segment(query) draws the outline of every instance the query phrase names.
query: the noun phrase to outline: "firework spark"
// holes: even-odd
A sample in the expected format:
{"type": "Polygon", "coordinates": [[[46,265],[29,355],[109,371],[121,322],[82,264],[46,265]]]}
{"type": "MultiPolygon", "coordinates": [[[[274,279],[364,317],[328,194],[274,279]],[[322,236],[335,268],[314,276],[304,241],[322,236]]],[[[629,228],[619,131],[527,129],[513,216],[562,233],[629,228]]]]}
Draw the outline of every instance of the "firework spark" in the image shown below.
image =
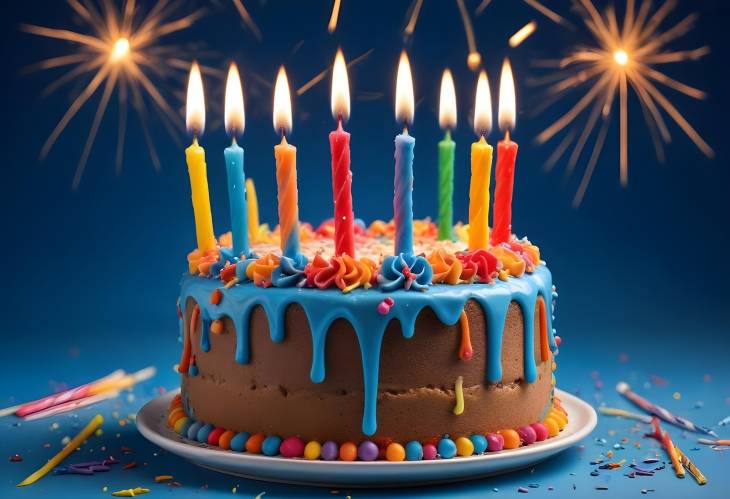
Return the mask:
{"type": "Polygon", "coordinates": [[[119,110],[119,122],[116,161],[117,171],[121,169],[127,119],[127,106],[128,100],[137,114],[154,165],[159,170],[159,160],[150,135],[146,109],[149,101],[169,133],[175,135],[179,117],[151,79],[164,76],[174,69],[185,69],[188,63],[177,58],[174,47],[157,44],[161,37],[189,28],[201,15],[201,10],[182,16],[177,15],[179,4],[161,0],[135,23],[135,0],[128,0],[119,10],[109,2],[104,2],[100,8],[90,0],[67,0],[69,5],[81,19],[86,29],[82,32],[23,24],[22,29],[31,34],[73,43],[74,52],[43,60],[29,67],[32,71],[66,67],[68,71],[48,87],[47,94],[68,82],[90,78],[83,89],[70,105],[42,147],[40,154],[41,159],[46,157],[69,123],[97,91],[101,88],[101,95],[72,183],[74,189],[78,187],[100,126],[113,94],[117,90],[119,110]]]}
{"type": "Polygon", "coordinates": [[[336,29],[338,22],[341,0],[334,0],[333,6],[330,18],[328,25],[328,32],[333,33],[336,29]]]}
{"type": "Polygon", "coordinates": [[[232,0],[236,9],[245,25],[251,32],[258,41],[262,41],[263,37],[261,30],[260,30],[250,14],[243,4],[242,0],[232,0]]]}
{"type": "Polygon", "coordinates": [[[585,26],[594,39],[594,44],[577,46],[563,59],[556,61],[542,61],[544,66],[558,68],[554,73],[535,82],[548,85],[548,98],[546,107],[570,94],[580,92],[578,101],[572,108],[543,131],[536,139],[539,144],[545,143],[564,131],[566,135],[546,164],[549,170],[572,145],[566,175],[570,176],[578,163],[585,147],[594,135],[593,146],[579,187],[574,199],[575,207],[581,203],[605,143],[612,117],[618,112],[619,128],[619,163],[621,184],[625,186],[628,181],[628,99],[631,89],[641,105],[643,115],[653,140],[658,160],[664,160],[663,146],[672,140],[665,115],[675,122],[706,156],[713,157],[713,150],[687,120],[659,87],[663,86],[695,99],[704,99],[705,93],[672,78],[657,69],[658,65],[699,59],[709,52],[708,46],[690,50],[676,50],[668,45],[688,32],[697,20],[696,14],[691,14],[672,27],[663,31],[659,27],[675,6],[677,1],[668,0],[650,15],[651,0],[644,0],[637,10],[634,0],[626,0],[626,9],[621,26],[614,8],[610,7],[601,15],[591,0],[579,0],[578,4],[585,26]]]}

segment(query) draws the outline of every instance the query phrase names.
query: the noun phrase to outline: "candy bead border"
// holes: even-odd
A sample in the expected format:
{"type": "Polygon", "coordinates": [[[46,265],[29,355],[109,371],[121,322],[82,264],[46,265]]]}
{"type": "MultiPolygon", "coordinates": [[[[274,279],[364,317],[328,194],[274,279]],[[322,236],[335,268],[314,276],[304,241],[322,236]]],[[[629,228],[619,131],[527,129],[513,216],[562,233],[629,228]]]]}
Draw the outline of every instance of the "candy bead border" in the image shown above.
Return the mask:
{"type": "Polygon", "coordinates": [[[299,458],[310,460],[341,461],[388,461],[392,462],[449,459],[519,448],[557,436],[568,425],[568,415],[557,397],[553,399],[553,405],[541,421],[515,429],[505,429],[483,435],[477,434],[455,437],[445,433],[442,437],[422,442],[414,440],[402,444],[388,439],[364,439],[357,444],[351,440],[340,444],[332,441],[322,443],[315,441],[305,442],[297,436],[282,438],[278,435],[250,434],[246,432],[236,432],[194,420],[185,414],[181,395],[177,394],[171,402],[167,414],[167,426],[184,439],[201,443],[227,450],[274,457],[299,458]]]}

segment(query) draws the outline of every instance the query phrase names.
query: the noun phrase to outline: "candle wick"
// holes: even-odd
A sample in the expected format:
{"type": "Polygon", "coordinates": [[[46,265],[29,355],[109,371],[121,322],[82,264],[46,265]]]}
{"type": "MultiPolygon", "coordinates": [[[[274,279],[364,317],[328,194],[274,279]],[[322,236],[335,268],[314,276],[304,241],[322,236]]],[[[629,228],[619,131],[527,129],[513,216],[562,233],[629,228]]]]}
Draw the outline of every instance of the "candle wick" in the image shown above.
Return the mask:
{"type": "Polygon", "coordinates": [[[286,137],[286,131],[285,127],[281,127],[280,129],[280,133],[283,139],[284,138],[286,137]]]}
{"type": "Polygon", "coordinates": [[[510,132],[508,128],[505,132],[505,140],[506,142],[510,142],[510,132]]]}
{"type": "Polygon", "coordinates": [[[403,127],[403,135],[408,135],[408,129],[407,122],[404,122],[403,127]]]}

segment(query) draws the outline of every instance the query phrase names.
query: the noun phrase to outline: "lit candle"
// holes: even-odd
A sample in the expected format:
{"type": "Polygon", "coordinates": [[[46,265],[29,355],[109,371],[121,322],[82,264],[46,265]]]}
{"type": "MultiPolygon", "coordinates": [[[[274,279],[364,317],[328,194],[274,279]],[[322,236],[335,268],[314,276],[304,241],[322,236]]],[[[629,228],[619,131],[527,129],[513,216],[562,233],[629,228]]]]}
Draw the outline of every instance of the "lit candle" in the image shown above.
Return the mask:
{"type": "Polygon", "coordinates": [[[352,179],[352,173],[350,169],[350,133],[343,131],[343,122],[349,118],[350,106],[349,86],[346,65],[342,51],[338,50],[334,61],[331,95],[331,108],[333,116],[338,122],[337,130],[331,132],[329,136],[332,160],[332,174],[334,209],[335,256],[346,254],[355,257],[354,230],[354,218],[351,189],[352,179]]]}
{"type": "Polygon", "coordinates": [[[397,73],[395,106],[396,120],[403,124],[403,133],[396,136],[395,141],[394,211],[395,235],[395,254],[413,254],[413,211],[412,207],[413,171],[413,166],[415,139],[408,134],[408,125],[413,122],[414,112],[414,96],[410,65],[407,55],[404,50],[400,57],[399,65],[397,73]]]}
{"type": "Polygon", "coordinates": [[[490,91],[486,72],[482,70],[479,75],[477,86],[475,101],[474,130],[479,139],[471,145],[471,169],[469,219],[469,250],[487,249],[489,240],[489,228],[488,224],[490,196],[489,192],[491,175],[493,148],[487,142],[485,138],[491,129],[492,123],[492,111],[490,91]]]}
{"type": "Polygon", "coordinates": [[[245,259],[249,253],[248,224],[246,210],[246,198],[244,164],[244,150],[236,143],[236,137],[243,133],[245,122],[243,95],[239,73],[235,64],[230,64],[225,93],[225,129],[232,139],[231,146],[225,149],[224,154],[227,173],[233,247],[234,255],[245,259]]]}
{"type": "Polygon", "coordinates": [[[205,113],[204,96],[202,80],[198,64],[194,62],[191,68],[187,91],[186,114],[186,127],[193,136],[193,142],[185,151],[191,187],[191,194],[194,213],[198,249],[202,251],[214,249],[216,245],[212,221],[205,157],[205,151],[198,143],[198,136],[203,132],[205,124],[205,113]]]}
{"type": "Polygon", "coordinates": [[[453,199],[455,144],[451,137],[451,131],[457,124],[457,113],[456,100],[453,77],[449,69],[443,71],[441,83],[439,109],[439,125],[445,132],[444,139],[438,143],[439,161],[439,170],[438,199],[439,203],[438,226],[438,238],[442,240],[450,240],[453,236],[453,199]]]}
{"type": "Polygon", "coordinates": [[[276,81],[274,93],[273,120],[274,127],[281,135],[281,142],[274,147],[278,193],[278,208],[281,245],[282,255],[291,258],[297,258],[299,251],[298,191],[297,190],[296,147],[287,143],[286,134],[291,132],[292,124],[291,98],[286,74],[283,65],[279,70],[276,81]]]}
{"type": "Polygon", "coordinates": [[[493,246],[510,240],[512,229],[511,225],[512,211],[512,202],[515,164],[518,148],[518,144],[510,140],[510,130],[514,129],[516,122],[516,102],[514,81],[509,60],[505,58],[500,79],[499,112],[498,118],[500,130],[505,131],[505,138],[498,143],[496,169],[495,197],[494,210],[494,225],[491,242],[493,246]]]}

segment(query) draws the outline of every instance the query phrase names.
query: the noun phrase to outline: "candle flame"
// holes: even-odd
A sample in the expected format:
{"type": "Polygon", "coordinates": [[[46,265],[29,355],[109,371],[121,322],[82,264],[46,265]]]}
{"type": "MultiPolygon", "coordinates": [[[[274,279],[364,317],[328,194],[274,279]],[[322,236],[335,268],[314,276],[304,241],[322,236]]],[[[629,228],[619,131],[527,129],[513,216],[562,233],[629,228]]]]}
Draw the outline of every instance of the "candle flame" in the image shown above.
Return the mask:
{"type": "Polygon", "coordinates": [[[414,95],[412,78],[410,65],[407,54],[403,51],[400,57],[397,74],[395,108],[396,120],[407,125],[413,122],[414,114],[414,95]]]}
{"type": "Polygon", "coordinates": [[[286,71],[282,65],[278,72],[274,91],[273,120],[274,130],[286,133],[291,132],[292,126],[292,112],[290,91],[287,78],[286,71]]]}
{"type": "Polygon", "coordinates": [[[457,109],[454,83],[451,71],[449,69],[445,69],[442,76],[440,91],[439,110],[439,124],[442,129],[451,129],[455,128],[457,121],[457,109]]]}
{"type": "Polygon", "coordinates": [[[341,119],[346,122],[349,119],[350,111],[350,98],[349,83],[345,59],[341,49],[338,49],[334,62],[331,92],[331,108],[334,119],[341,119]]]}
{"type": "Polygon", "coordinates": [[[123,37],[118,39],[117,39],[112,48],[110,55],[110,60],[115,63],[124,59],[129,55],[130,51],[130,43],[128,38],[123,37]]]}
{"type": "Polygon", "coordinates": [[[204,93],[202,79],[198,63],[194,61],[191,67],[187,90],[186,117],[186,126],[188,131],[196,135],[202,134],[205,126],[205,114],[204,93]]]}
{"type": "Polygon", "coordinates": [[[235,63],[231,63],[228,74],[225,91],[224,121],[226,132],[230,135],[235,137],[243,133],[245,125],[245,116],[243,96],[241,81],[238,69],[235,63]]]}
{"type": "Polygon", "coordinates": [[[498,120],[499,126],[502,131],[506,131],[513,130],[516,125],[516,105],[515,86],[511,66],[509,60],[505,58],[502,68],[500,81],[499,104],[499,113],[498,120]]]}
{"type": "Polygon", "coordinates": [[[486,71],[482,70],[479,75],[477,85],[475,101],[474,128],[477,135],[487,135],[492,127],[492,110],[491,97],[488,79],[486,71]]]}

